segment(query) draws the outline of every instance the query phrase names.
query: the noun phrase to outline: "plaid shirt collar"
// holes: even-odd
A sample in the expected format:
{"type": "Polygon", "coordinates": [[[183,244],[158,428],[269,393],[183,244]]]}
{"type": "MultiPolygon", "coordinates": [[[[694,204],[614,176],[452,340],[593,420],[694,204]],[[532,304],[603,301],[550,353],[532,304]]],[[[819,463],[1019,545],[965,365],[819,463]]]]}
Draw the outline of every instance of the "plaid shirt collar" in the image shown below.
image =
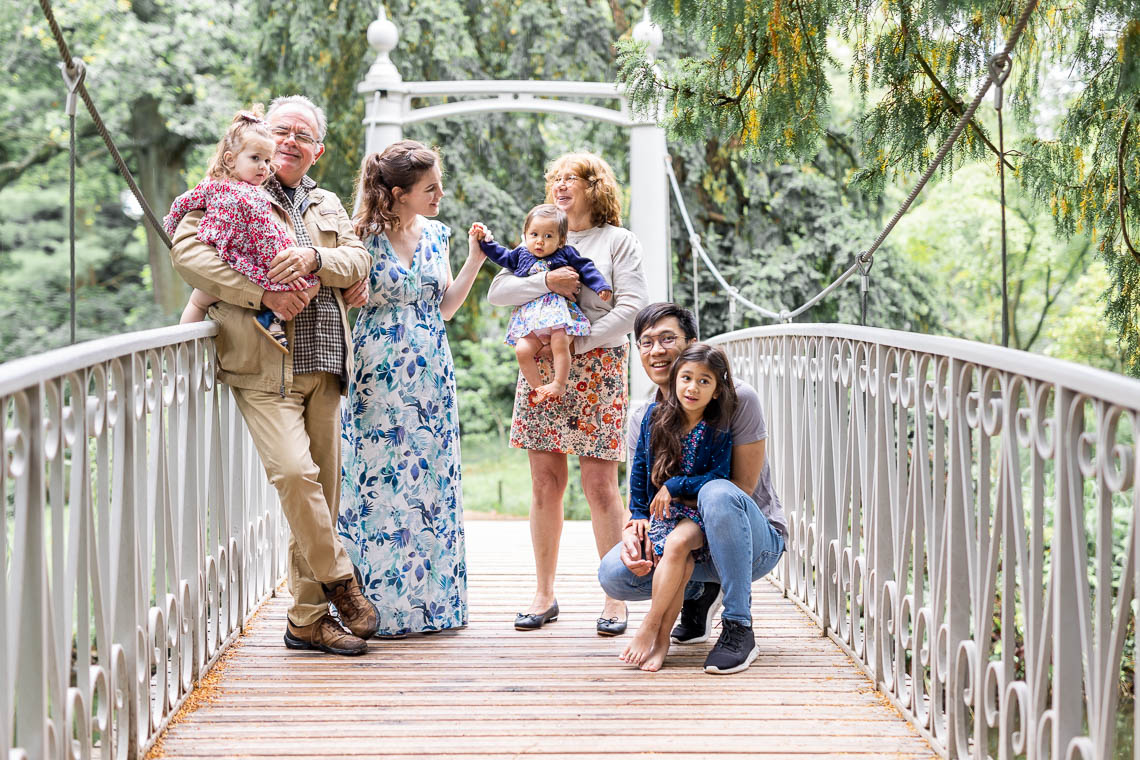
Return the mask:
{"type": "Polygon", "coordinates": [[[293,195],[293,199],[291,202],[279,179],[274,175],[265,184],[265,188],[273,199],[286,209],[294,208],[303,214],[309,204],[309,194],[317,185],[316,181],[311,178],[306,174],[302,178],[293,195]]]}

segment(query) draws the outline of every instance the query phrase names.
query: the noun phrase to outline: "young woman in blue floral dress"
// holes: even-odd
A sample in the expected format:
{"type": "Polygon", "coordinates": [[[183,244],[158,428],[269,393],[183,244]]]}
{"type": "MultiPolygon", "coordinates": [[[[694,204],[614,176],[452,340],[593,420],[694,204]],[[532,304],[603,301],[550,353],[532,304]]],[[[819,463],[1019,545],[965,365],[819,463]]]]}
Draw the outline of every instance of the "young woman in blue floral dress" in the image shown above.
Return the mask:
{"type": "Polygon", "coordinates": [[[342,416],[342,508],[337,527],[350,559],[361,572],[364,594],[375,604],[380,616],[379,636],[392,637],[457,628],[467,625],[465,544],[461,502],[459,429],[454,368],[444,324],[462,305],[486,256],[473,241],[460,273],[452,279],[449,260],[449,228],[434,220],[444,195],[439,156],[416,141],[402,141],[366,158],[362,167],[360,208],[354,220],[356,230],[373,256],[368,299],[357,318],[353,332],[355,366],[342,416]]]}

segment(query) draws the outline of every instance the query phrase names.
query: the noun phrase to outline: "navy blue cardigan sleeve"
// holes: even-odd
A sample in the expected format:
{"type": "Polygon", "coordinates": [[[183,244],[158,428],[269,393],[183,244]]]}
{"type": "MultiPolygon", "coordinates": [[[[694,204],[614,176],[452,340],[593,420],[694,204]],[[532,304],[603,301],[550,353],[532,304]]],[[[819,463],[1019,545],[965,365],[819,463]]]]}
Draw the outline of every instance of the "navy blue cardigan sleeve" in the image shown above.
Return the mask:
{"type": "Polygon", "coordinates": [[[583,283],[592,290],[597,293],[607,290],[614,290],[591,260],[584,257],[572,246],[564,246],[563,250],[568,264],[574,268],[579,274],[583,283]]]}
{"type": "Polygon", "coordinates": [[[495,241],[488,241],[484,240],[480,242],[480,247],[489,259],[499,266],[514,272],[517,266],[517,249],[509,250],[495,241]]]}
{"type": "Polygon", "coordinates": [[[650,442],[650,422],[656,403],[650,405],[642,419],[641,429],[636,448],[630,472],[630,505],[631,519],[649,520],[649,505],[653,497],[650,474],[652,463],[649,450],[650,442]]]}
{"type": "Polygon", "coordinates": [[[732,436],[730,431],[718,432],[713,435],[707,449],[707,469],[705,473],[686,476],[680,475],[667,479],[664,484],[673,498],[696,498],[701,487],[713,480],[728,479],[730,471],[732,447],[732,436]]]}

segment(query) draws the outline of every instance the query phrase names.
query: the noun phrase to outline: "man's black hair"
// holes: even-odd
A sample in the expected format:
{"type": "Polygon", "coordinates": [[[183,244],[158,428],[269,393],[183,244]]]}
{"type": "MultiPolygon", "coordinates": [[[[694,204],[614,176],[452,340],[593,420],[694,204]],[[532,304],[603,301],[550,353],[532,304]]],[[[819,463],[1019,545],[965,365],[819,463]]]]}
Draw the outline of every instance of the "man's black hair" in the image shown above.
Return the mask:
{"type": "Polygon", "coordinates": [[[656,302],[645,307],[635,316],[634,329],[635,340],[639,338],[643,332],[663,319],[671,317],[676,318],[687,340],[691,341],[697,339],[697,327],[693,312],[672,302],[656,302]]]}

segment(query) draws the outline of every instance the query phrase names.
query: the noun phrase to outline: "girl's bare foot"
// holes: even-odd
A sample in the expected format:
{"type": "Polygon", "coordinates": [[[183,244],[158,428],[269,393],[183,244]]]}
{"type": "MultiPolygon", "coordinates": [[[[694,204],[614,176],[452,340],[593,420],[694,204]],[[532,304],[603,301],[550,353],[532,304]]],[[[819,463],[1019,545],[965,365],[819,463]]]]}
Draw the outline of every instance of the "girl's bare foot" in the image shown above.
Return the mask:
{"type": "Polygon", "coordinates": [[[556,382],[552,382],[547,384],[540,386],[535,389],[544,399],[556,399],[561,397],[565,392],[565,384],[556,382]]]}
{"type": "Polygon", "coordinates": [[[619,657],[622,661],[639,666],[650,656],[656,636],[657,631],[644,625],[638,628],[638,632],[619,657]]]}
{"type": "Polygon", "coordinates": [[[651,652],[643,660],[639,666],[641,670],[649,672],[656,672],[661,668],[667,656],[670,647],[669,628],[661,628],[654,640],[651,652]]]}
{"type": "Polygon", "coordinates": [[[642,671],[653,672],[660,670],[666,658],[668,651],[668,641],[663,645],[656,643],[650,653],[639,666],[642,671]]]}

